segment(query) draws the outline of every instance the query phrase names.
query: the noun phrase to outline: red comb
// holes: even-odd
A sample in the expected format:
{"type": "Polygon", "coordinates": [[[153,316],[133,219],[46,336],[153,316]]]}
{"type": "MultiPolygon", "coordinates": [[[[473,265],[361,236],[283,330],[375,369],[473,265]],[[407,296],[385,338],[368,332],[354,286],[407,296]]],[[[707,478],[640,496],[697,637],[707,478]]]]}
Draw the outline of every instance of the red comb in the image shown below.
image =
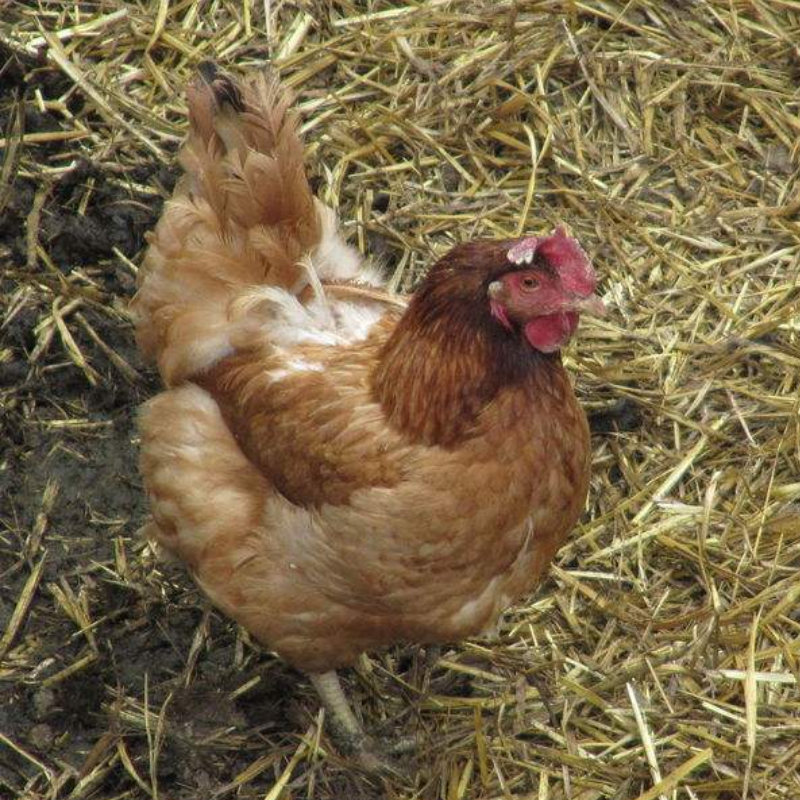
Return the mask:
{"type": "Polygon", "coordinates": [[[594,291],[597,281],[596,276],[586,253],[575,238],[568,235],[562,226],[558,226],[548,237],[525,237],[513,245],[507,252],[507,259],[515,265],[531,264],[535,254],[542,256],[557,273],[565,290],[582,296],[590,294],[594,291]]]}

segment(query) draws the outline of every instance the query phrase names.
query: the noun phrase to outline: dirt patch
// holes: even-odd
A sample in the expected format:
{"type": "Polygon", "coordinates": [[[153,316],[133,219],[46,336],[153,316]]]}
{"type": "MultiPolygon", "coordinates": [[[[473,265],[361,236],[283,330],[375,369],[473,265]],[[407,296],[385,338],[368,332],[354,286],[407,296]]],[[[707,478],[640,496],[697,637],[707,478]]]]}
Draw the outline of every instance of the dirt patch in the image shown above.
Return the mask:
{"type": "MultiPolygon", "coordinates": [[[[130,699],[147,695],[152,709],[165,708],[165,720],[176,722],[164,744],[159,778],[172,797],[198,798],[207,787],[222,785],[254,758],[266,732],[285,729],[289,674],[277,667],[266,690],[261,677],[271,659],[237,640],[233,627],[209,614],[181,568],[164,567],[174,581],[151,582],[154,565],[135,533],[146,517],[145,500],[137,470],[136,413],[139,404],[159,390],[156,374],[139,360],[123,304],[134,292],[135,276],[126,261],[136,262],[164,201],[155,191],[170,191],[177,169],[154,160],[125,171],[111,161],[91,160],[64,141],[39,145],[17,156],[22,167],[15,172],[0,218],[0,251],[4,262],[2,290],[15,303],[3,329],[0,375],[4,412],[0,417],[3,468],[0,472],[0,513],[7,530],[0,542],[0,630],[7,630],[21,598],[32,598],[25,622],[8,643],[6,659],[28,670],[28,679],[0,686],[0,731],[25,748],[27,755],[0,751],[0,786],[15,791],[40,775],[35,758],[69,766],[60,790],[66,794],[83,780],[91,780],[95,796],[114,796],[132,781],[125,770],[93,775],[106,756],[97,749],[123,747],[134,765],[148,758],[148,734],[141,708],[130,699]],[[204,639],[191,689],[182,688],[187,646],[202,629],[204,639]],[[214,736],[234,728],[257,733],[251,738],[242,734],[240,751],[214,748],[214,736]],[[228,700],[230,691],[249,679],[256,688],[236,701],[228,700]],[[253,664],[243,676],[242,660],[253,664]]],[[[51,70],[7,58],[0,82],[0,126],[7,131],[18,116],[26,134],[59,132],[64,115],[35,108],[56,102],[69,88],[69,81],[51,70]]],[[[76,97],[67,110],[79,114],[82,102],[76,97]]]]}

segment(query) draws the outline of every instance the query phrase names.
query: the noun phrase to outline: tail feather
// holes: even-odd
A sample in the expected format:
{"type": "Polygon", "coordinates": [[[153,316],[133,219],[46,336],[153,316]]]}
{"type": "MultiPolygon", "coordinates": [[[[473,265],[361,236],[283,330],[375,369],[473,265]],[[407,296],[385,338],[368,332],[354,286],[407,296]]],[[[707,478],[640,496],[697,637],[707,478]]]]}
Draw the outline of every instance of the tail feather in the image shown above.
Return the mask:
{"type": "Polygon", "coordinates": [[[267,285],[300,294],[308,284],[308,274],[300,262],[322,244],[322,237],[330,237],[330,220],[311,192],[303,165],[303,148],[297,133],[297,118],[290,108],[292,99],[274,76],[259,74],[238,83],[206,63],[187,90],[190,131],[179,158],[185,172],[153,233],[140,271],[139,290],[131,305],[137,322],[137,338],[144,355],[156,360],[167,386],[178,384],[232,351],[233,344],[254,322],[253,313],[236,310],[249,307],[235,302],[256,286],[267,285]]]}

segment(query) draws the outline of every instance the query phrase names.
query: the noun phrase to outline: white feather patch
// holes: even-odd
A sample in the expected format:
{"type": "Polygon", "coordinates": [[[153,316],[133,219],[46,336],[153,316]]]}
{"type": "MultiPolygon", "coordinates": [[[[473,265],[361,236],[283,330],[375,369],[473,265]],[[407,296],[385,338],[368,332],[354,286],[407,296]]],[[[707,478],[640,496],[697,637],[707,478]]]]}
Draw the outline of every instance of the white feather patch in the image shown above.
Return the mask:
{"type": "Polygon", "coordinates": [[[345,243],[338,233],[336,216],[332,209],[320,202],[316,201],[317,208],[322,228],[320,241],[312,254],[312,263],[320,279],[326,281],[349,281],[358,280],[362,270],[361,258],[356,250],[345,243]]]}
{"type": "Polygon", "coordinates": [[[247,317],[258,324],[261,333],[271,344],[285,349],[300,344],[315,344],[329,346],[346,345],[366,338],[370,330],[386,311],[385,305],[367,300],[355,302],[326,297],[315,297],[305,306],[289,291],[270,286],[253,288],[238,298],[231,306],[231,317],[236,318],[247,317]]]}

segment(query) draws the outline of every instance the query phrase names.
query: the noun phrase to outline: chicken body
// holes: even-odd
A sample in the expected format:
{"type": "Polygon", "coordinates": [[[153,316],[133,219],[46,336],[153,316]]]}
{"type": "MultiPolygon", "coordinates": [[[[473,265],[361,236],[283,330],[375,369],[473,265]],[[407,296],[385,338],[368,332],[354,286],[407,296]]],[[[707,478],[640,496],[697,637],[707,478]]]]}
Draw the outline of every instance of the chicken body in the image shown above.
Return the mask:
{"type": "MultiPolygon", "coordinates": [[[[311,197],[289,104],[275,82],[260,75],[238,86],[207,67],[189,91],[191,131],[181,157],[186,174],[158,224],[143,266],[135,307],[140,347],[157,362],[167,388],[143,409],[141,466],[152,512],[148,535],[183,560],[212,602],[297,668],[313,674],[352,664],[362,651],[402,641],[449,642],[482,632],[513,601],[533,589],[583,508],[588,484],[590,434],[557,353],[533,348],[500,302],[517,285],[502,276],[542,255],[541,280],[554,273],[560,252],[586,260],[568,236],[462,245],[436,264],[406,309],[387,295],[337,234],[332,213],[311,197]]],[[[560,315],[558,330],[575,328],[571,316],[560,315]]]]}
{"type": "Polygon", "coordinates": [[[195,578],[214,603],[296,667],[312,673],[353,663],[361,651],[398,642],[452,642],[483,631],[511,602],[533,587],[583,506],[586,489],[587,432],[567,384],[549,372],[536,374],[529,383],[503,391],[481,418],[474,436],[457,448],[446,448],[411,442],[388,425],[379,405],[369,396],[368,377],[385,326],[361,345],[325,353],[293,350],[293,358],[324,366],[322,370],[303,369],[276,381],[270,375],[286,369],[284,359],[254,358],[248,353],[229,358],[198,381],[163,394],[148,405],[143,418],[142,463],[156,526],[155,538],[189,564],[195,578]],[[565,401],[573,424],[561,427],[565,401]],[[530,417],[532,402],[548,413],[530,417]]]}

